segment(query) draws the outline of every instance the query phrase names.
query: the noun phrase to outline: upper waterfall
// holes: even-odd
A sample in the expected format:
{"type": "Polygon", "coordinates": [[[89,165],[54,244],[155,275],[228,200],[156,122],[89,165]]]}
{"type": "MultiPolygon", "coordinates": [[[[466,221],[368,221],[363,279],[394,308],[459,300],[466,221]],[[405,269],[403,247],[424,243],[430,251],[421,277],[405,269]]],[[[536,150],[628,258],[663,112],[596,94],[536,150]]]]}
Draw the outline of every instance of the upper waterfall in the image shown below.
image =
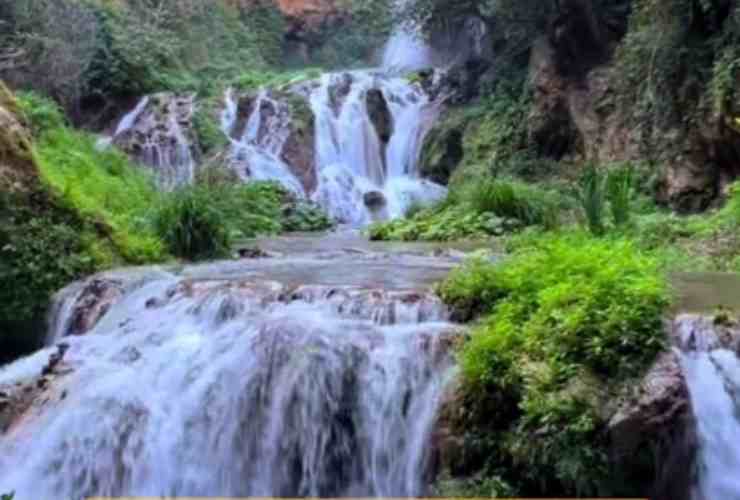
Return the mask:
{"type": "Polygon", "coordinates": [[[314,199],[340,220],[356,225],[363,225],[376,218],[392,218],[401,216],[413,203],[428,203],[444,196],[445,188],[419,178],[417,164],[424,137],[437,115],[439,106],[428,98],[420,88],[401,78],[393,77],[377,71],[325,74],[320,85],[311,93],[311,103],[316,121],[316,148],[319,183],[314,199]],[[391,126],[385,137],[380,137],[369,108],[369,96],[372,91],[378,92],[386,106],[391,126]]]}

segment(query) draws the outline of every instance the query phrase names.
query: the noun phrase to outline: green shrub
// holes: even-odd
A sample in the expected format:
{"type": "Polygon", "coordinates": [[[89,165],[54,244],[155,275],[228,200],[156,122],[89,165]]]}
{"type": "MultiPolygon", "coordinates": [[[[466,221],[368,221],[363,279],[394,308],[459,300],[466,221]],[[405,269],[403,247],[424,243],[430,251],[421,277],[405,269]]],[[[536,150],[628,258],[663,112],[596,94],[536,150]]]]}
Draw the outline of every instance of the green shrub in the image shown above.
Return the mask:
{"type": "Polygon", "coordinates": [[[462,205],[445,204],[440,206],[422,210],[409,219],[401,219],[373,224],[367,230],[370,239],[377,241],[449,241],[465,239],[483,239],[504,234],[520,227],[520,223],[512,219],[504,219],[490,213],[479,214],[462,205]]]}
{"type": "Polygon", "coordinates": [[[476,260],[454,272],[439,288],[440,296],[463,317],[482,312],[483,316],[459,354],[466,405],[462,425],[471,432],[491,433],[498,449],[490,451],[490,470],[508,470],[504,482],[517,485],[520,495],[599,495],[611,481],[603,407],[613,398],[612,389],[622,382],[641,375],[665,346],[662,319],[669,302],[669,292],[658,257],[641,252],[632,241],[621,237],[597,238],[581,233],[529,236],[508,260],[495,264],[476,260]]]}
{"type": "Polygon", "coordinates": [[[94,230],[71,211],[58,206],[49,200],[45,193],[39,192],[19,194],[0,191],[0,280],[4,285],[0,290],[0,340],[5,350],[25,352],[36,347],[45,330],[45,318],[52,294],[67,284],[95,270],[99,265],[88,244],[95,236],[94,230]]]}
{"type": "Polygon", "coordinates": [[[188,187],[179,190],[168,196],[161,204],[154,218],[154,224],[158,233],[167,246],[170,253],[178,257],[194,261],[218,258],[226,256],[231,246],[231,238],[222,213],[213,204],[214,198],[212,193],[206,189],[199,187],[188,187]]]}
{"type": "Polygon", "coordinates": [[[4,494],[0,496],[0,500],[13,500],[14,496],[14,492],[12,492],[8,494],[4,494]]]}
{"type": "Polygon", "coordinates": [[[16,98],[22,118],[30,129],[34,137],[38,137],[45,131],[63,128],[67,123],[62,111],[56,103],[51,100],[33,92],[21,92],[16,94],[16,98]]]}
{"type": "Polygon", "coordinates": [[[594,163],[586,166],[586,167],[580,179],[575,195],[580,204],[589,229],[593,235],[598,236],[605,234],[604,214],[606,199],[606,178],[594,163]]]}
{"type": "Polygon", "coordinates": [[[534,225],[555,226],[557,222],[557,207],[551,194],[536,187],[512,180],[485,178],[471,182],[467,188],[467,193],[463,194],[463,198],[477,214],[490,213],[500,217],[518,220],[525,226],[534,225]]]}
{"type": "Polygon", "coordinates": [[[331,229],[335,225],[323,209],[313,204],[305,202],[293,202],[284,205],[282,216],[282,230],[290,232],[313,232],[331,229]]]}

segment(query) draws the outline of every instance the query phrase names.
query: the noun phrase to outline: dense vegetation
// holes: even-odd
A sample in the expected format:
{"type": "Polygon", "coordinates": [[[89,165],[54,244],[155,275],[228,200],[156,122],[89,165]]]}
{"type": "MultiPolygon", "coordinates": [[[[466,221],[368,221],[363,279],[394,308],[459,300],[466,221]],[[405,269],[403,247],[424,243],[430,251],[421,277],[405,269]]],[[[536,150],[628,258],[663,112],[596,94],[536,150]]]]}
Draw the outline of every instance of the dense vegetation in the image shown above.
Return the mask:
{"type": "MultiPolygon", "coordinates": [[[[202,171],[195,185],[170,193],[159,193],[150,174],[131,164],[127,156],[112,147],[102,148],[92,135],[72,129],[55,103],[34,93],[22,93],[12,106],[33,134],[31,183],[23,189],[4,186],[0,193],[0,275],[5,286],[0,291],[0,339],[7,354],[35,348],[45,328],[44,321],[51,295],[68,283],[99,270],[122,264],[140,264],[166,261],[176,257],[193,260],[229,257],[233,243],[262,234],[273,234],[284,231],[314,231],[330,228],[332,223],[321,210],[304,202],[299,202],[279,185],[271,183],[241,184],[226,170],[211,164],[202,171]]],[[[3,158],[13,168],[13,157],[3,158]]]]}
{"type": "Polygon", "coordinates": [[[513,256],[499,264],[475,260],[452,274],[440,288],[440,295],[453,307],[459,319],[483,316],[460,353],[466,413],[456,417],[455,427],[472,442],[472,453],[487,473],[498,480],[478,485],[480,495],[570,495],[640,495],[645,484],[624,484],[610,467],[604,408],[622,382],[640,375],[664,347],[662,317],[670,297],[659,259],[641,251],[634,243],[621,237],[596,238],[581,231],[517,239],[513,256]]]}

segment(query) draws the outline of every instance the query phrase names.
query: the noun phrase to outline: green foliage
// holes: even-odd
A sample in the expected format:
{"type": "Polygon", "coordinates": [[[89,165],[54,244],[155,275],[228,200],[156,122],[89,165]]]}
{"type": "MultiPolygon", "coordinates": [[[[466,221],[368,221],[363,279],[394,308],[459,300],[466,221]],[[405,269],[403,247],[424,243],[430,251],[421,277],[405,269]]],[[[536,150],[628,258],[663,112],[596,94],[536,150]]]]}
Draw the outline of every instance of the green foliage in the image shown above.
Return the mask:
{"type": "Polygon", "coordinates": [[[380,241],[449,241],[465,239],[480,239],[502,235],[519,227],[521,223],[512,219],[504,219],[491,213],[479,214],[462,205],[442,205],[428,209],[420,210],[407,219],[400,219],[371,225],[367,232],[371,240],[380,241]]]}
{"type": "Polygon", "coordinates": [[[85,218],[94,219],[109,236],[118,254],[130,263],[145,263],[165,259],[166,254],[159,239],[147,225],[147,217],[151,208],[157,203],[159,196],[151,178],[131,164],[124,154],[114,149],[99,150],[94,137],[65,128],[57,128],[43,133],[36,147],[38,162],[43,181],[58,195],[61,201],[85,218]]]}
{"type": "Polygon", "coordinates": [[[14,496],[14,492],[12,492],[8,494],[4,494],[0,496],[0,500],[13,500],[14,496]]]}
{"type": "Polygon", "coordinates": [[[637,0],[633,5],[629,31],[617,51],[613,76],[616,98],[609,102],[622,111],[627,126],[640,126],[644,155],[655,158],[673,155],[676,141],[686,137],[691,127],[704,126],[707,121],[726,121],[732,123],[739,110],[735,83],[740,65],[740,53],[737,48],[740,37],[740,7],[734,2],[720,2],[701,0],[637,0]]]}
{"type": "Polygon", "coordinates": [[[231,245],[230,235],[224,222],[221,214],[212,204],[213,199],[212,192],[206,189],[197,187],[188,187],[180,190],[167,197],[158,209],[154,219],[155,228],[167,246],[170,253],[179,257],[195,261],[222,257],[227,255],[231,245]]]}
{"type": "Polygon", "coordinates": [[[42,193],[24,194],[0,192],[0,280],[4,285],[0,291],[0,323],[17,323],[32,322],[44,317],[52,293],[78,278],[95,269],[96,263],[80,234],[90,234],[90,228],[72,212],[47,201],[42,193]]]}
{"type": "Polygon", "coordinates": [[[444,477],[438,479],[434,486],[434,496],[438,497],[471,498],[513,498],[516,494],[516,490],[498,475],[494,475],[483,478],[478,477],[462,479],[455,479],[444,477]]]}
{"type": "Polygon", "coordinates": [[[322,231],[330,229],[335,225],[323,209],[313,204],[305,202],[293,202],[284,206],[282,216],[282,230],[290,232],[311,232],[322,231]]]}
{"type": "Polygon", "coordinates": [[[575,195],[580,204],[589,229],[593,235],[600,236],[605,233],[604,216],[606,201],[606,177],[595,164],[588,164],[584,170],[578,184],[575,195]]]}
{"type": "Polygon", "coordinates": [[[274,2],[251,2],[241,6],[221,0],[210,2],[174,0],[128,0],[124,2],[110,2],[106,0],[17,0],[9,8],[0,10],[0,22],[5,28],[0,36],[13,63],[7,77],[12,83],[51,95],[72,112],[84,97],[98,97],[138,95],[167,90],[179,92],[193,91],[210,96],[228,80],[246,69],[261,70],[280,62],[285,21],[274,2]]]}
{"type": "Polygon", "coordinates": [[[609,203],[614,224],[617,227],[622,227],[629,224],[632,210],[632,203],[635,192],[635,179],[634,168],[629,164],[610,169],[606,181],[606,197],[609,203]]]}
{"type": "Polygon", "coordinates": [[[62,111],[56,103],[33,92],[21,92],[16,94],[16,101],[18,105],[21,117],[31,131],[34,137],[39,137],[44,131],[63,128],[67,125],[66,120],[62,111]]]}
{"type": "Polygon", "coordinates": [[[551,228],[557,224],[557,204],[552,194],[534,186],[512,180],[488,178],[475,180],[463,188],[463,193],[458,195],[478,214],[490,213],[502,218],[518,220],[523,226],[540,225],[551,228]]]}
{"type": "Polygon", "coordinates": [[[228,139],[221,129],[218,117],[216,103],[214,99],[208,99],[198,103],[192,118],[192,124],[202,152],[207,155],[223,149],[228,143],[228,139]]]}
{"type": "Polygon", "coordinates": [[[597,239],[582,233],[530,236],[507,261],[495,264],[476,260],[456,271],[439,288],[440,295],[462,318],[481,313],[485,316],[459,354],[464,388],[469,407],[461,425],[494,433],[500,446],[488,467],[507,470],[510,476],[501,478],[526,495],[602,495],[611,480],[602,406],[612,397],[609,387],[641,374],[664,347],[662,316],[670,302],[668,288],[658,258],[640,251],[632,241],[619,237],[597,239]]]}
{"type": "Polygon", "coordinates": [[[302,68],[304,69],[289,71],[277,71],[255,70],[243,71],[236,76],[230,83],[231,86],[240,91],[246,91],[255,90],[266,87],[279,90],[301,82],[320,78],[322,71],[320,68],[302,68]]]}
{"type": "Polygon", "coordinates": [[[561,207],[560,199],[556,194],[533,185],[529,185],[513,180],[488,178],[484,177],[453,189],[444,201],[436,206],[424,209],[415,205],[406,218],[372,225],[367,232],[372,240],[431,241],[449,241],[463,239],[479,239],[503,235],[531,225],[539,225],[549,228],[555,227],[558,222],[558,213],[561,207]]]}

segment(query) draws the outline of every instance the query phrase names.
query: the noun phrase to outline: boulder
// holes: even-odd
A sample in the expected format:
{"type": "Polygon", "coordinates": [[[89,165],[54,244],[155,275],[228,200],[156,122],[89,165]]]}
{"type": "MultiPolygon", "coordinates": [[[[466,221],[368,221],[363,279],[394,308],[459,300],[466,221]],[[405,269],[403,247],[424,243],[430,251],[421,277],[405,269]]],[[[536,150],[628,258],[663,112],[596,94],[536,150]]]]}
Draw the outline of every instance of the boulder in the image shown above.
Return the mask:
{"type": "Polygon", "coordinates": [[[372,211],[376,211],[381,210],[386,207],[387,201],[385,195],[379,191],[371,191],[364,194],[363,198],[364,204],[372,211]]]}
{"type": "Polygon", "coordinates": [[[94,278],[87,283],[82,291],[77,297],[65,332],[61,332],[62,336],[72,335],[76,336],[83,335],[91,331],[114,304],[124,297],[123,283],[117,280],[101,278],[94,278]]]}

